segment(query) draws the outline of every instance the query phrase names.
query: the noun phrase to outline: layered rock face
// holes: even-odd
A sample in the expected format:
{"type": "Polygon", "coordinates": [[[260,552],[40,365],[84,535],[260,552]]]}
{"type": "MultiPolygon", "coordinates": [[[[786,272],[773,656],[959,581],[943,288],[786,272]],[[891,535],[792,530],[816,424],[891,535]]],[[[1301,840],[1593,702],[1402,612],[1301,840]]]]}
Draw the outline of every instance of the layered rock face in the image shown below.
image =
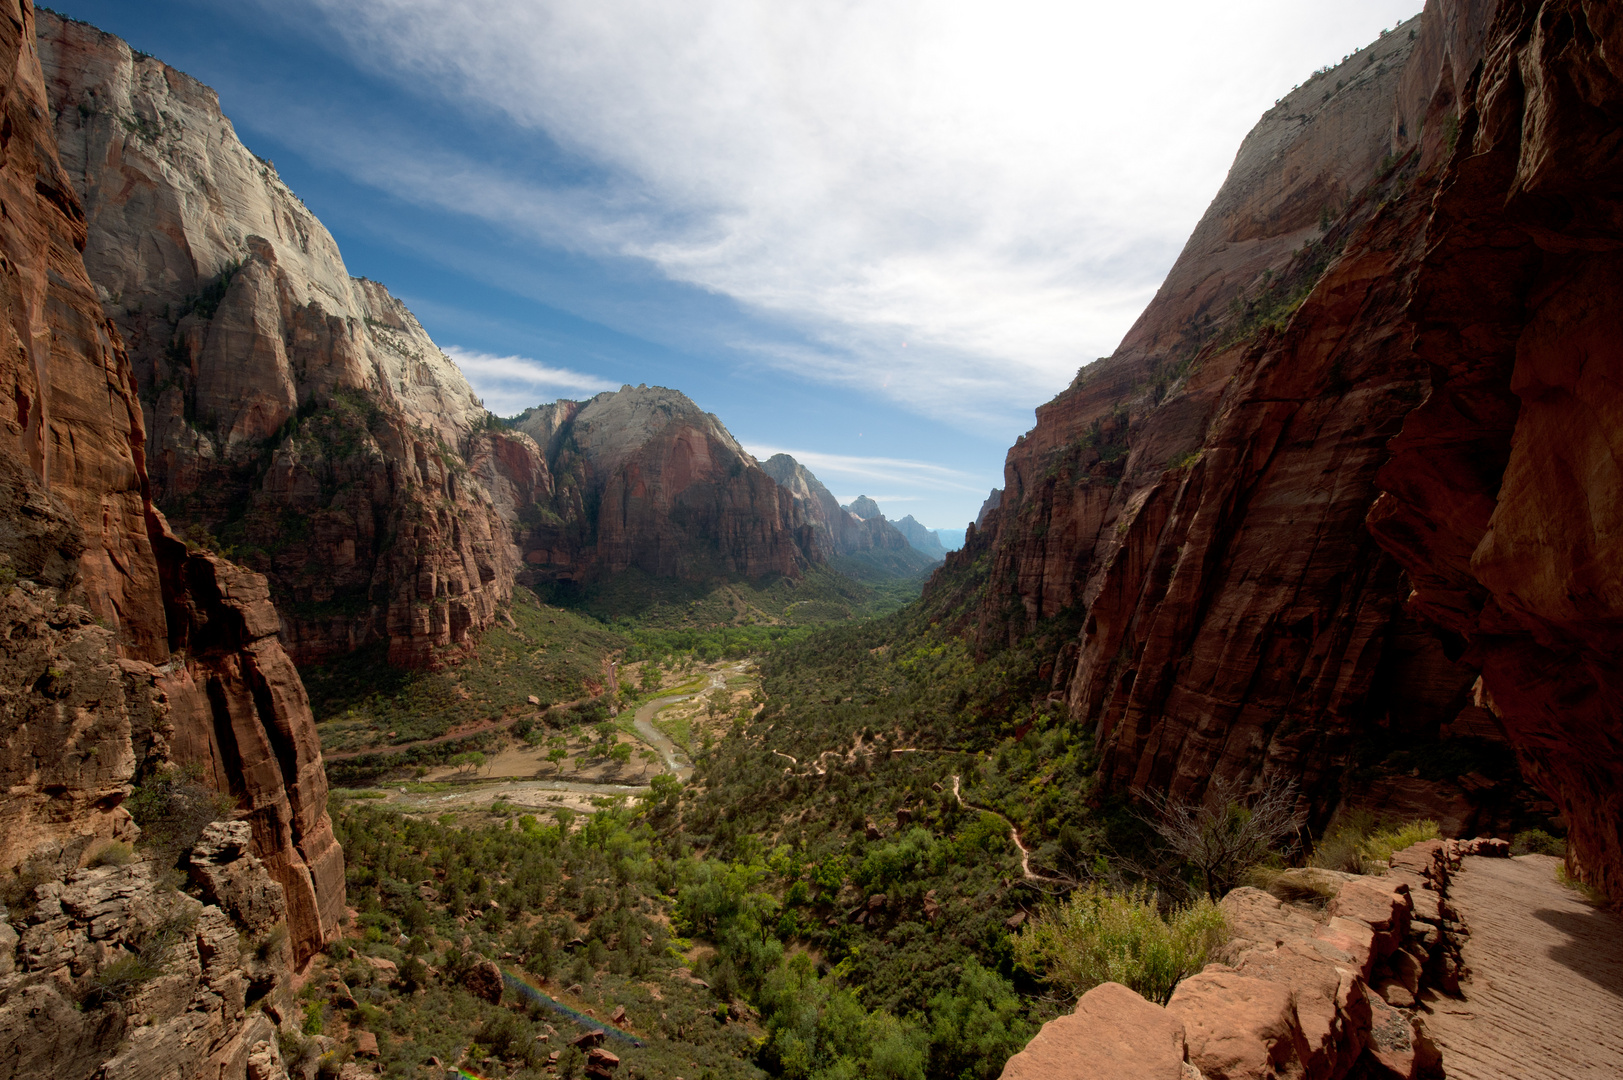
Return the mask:
{"type": "Polygon", "coordinates": [[[715,416],[703,412],[684,395],[663,387],[627,386],[582,402],[560,401],[525,412],[515,427],[541,447],[554,482],[552,500],[521,510],[523,559],[536,581],[584,582],[634,568],[655,576],[696,580],[723,574],[798,576],[809,563],[824,559],[792,497],[747,454],[715,416]]]}
{"type": "Polygon", "coordinates": [[[1436,198],[1411,306],[1416,357],[1431,368],[1429,396],[1406,420],[1377,482],[1387,491],[1370,516],[1370,531],[1403,565],[1416,589],[1409,606],[1482,670],[1483,684],[1529,775],[1561,805],[1569,828],[1574,868],[1613,897],[1623,897],[1623,682],[1617,659],[1623,646],[1623,392],[1623,148],[1617,136],[1623,109],[1623,13],[1608,5],[1557,0],[1539,4],[1505,0],[1487,36],[1483,67],[1459,85],[1458,145],[1436,198]]]}
{"type": "Polygon", "coordinates": [[[350,277],[331,235],[265,163],[242,146],[211,89],[95,28],[41,12],[40,49],[62,162],[88,217],[84,259],[103,307],[125,339],[149,433],[147,456],[153,497],[187,537],[224,550],[270,578],[289,651],[302,663],[385,639],[396,664],[428,664],[491,622],[510,592],[518,555],[492,487],[525,502],[551,485],[535,446],[492,425],[462,374],[399,301],[378,283],[350,277]]]}
{"type": "Polygon", "coordinates": [[[1106,774],[1120,787],[1198,798],[1212,776],[1249,781],[1279,774],[1298,780],[1317,823],[1347,801],[1442,819],[1458,833],[1502,825],[1514,783],[1438,763],[1510,746],[1571,827],[1575,867],[1617,889],[1619,769],[1623,752],[1611,667],[1615,557],[1602,509],[1617,500],[1605,410],[1616,185],[1610,129],[1617,106],[1612,17],[1595,6],[1432,2],[1421,16],[1292,94],[1261,122],[1165,287],[1113,358],[1085,368],[1009,453],[1002,496],[931,586],[934,602],[966,604],[965,629],[987,647],[1042,630],[1054,640],[1052,693],[1099,735],[1106,774]],[[1405,774],[1367,768],[1402,746],[1405,774]],[[1349,89],[1366,118],[1326,111],[1349,89]],[[1345,203],[1314,194],[1353,189],[1345,203]]]}
{"type": "Polygon", "coordinates": [[[831,492],[807,469],[789,454],[778,454],[760,464],[762,469],[790,494],[801,516],[815,534],[811,542],[824,560],[836,556],[850,556],[872,551],[906,552],[910,546],[907,537],[881,514],[871,500],[863,500],[873,507],[872,513],[865,515],[841,506],[831,492]]]}
{"type": "Polygon", "coordinates": [[[277,1041],[278,1023],[292,1021],[291,952],[278,926],[287,916],[281,889],[251,852],[246,822],[210,824],[187,862],[202,900],[173,888],[149,861],[77,869],[61,864],[31,866],[39,881],[20,912],[21,933],[0,922],[0,1077],[53,1079],[217,1076],[223,1080],[287,1080],[277,1041]],[[119,976],[133,961],[145,968],[143,978],[119,976]]]}
{"type": "Polygon", "coordinates": [[[131,836],[133,823],[121,805],[133,781],[178,765],[198,768],[244,810],[255,852],[282,890],[294,952],[302,961],[335,933],[343,902],[343,861],[325,812],[326,785],[312,719],[300,679],[277,639],[278,623],[263,578],[178,541],[148,496],[145,431],[133,374],[117,327],[104,316],[80,255],[86,241],[85,217],[58,159],[35,41],[32,5],[14,3],[0,33],[6,140],[0,190],[6,213],[0,224],[0,382],[11,399],[0,432],[0,491],[7,523],[0,531],[6,658],[0,670],[5,794],[0,800],[0,865],[12,869],[40,850],[84,850],[89,842],[131,836]]]}

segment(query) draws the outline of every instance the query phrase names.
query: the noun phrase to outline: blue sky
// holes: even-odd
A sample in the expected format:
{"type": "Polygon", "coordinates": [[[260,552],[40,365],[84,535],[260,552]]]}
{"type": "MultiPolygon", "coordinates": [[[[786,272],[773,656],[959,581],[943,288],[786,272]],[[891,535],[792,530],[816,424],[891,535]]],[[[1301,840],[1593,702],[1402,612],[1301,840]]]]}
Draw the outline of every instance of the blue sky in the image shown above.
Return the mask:
{"type": "Polygon", "coordinates": [[[481,0],[56,0],[55,8],[108,30],[216,88],[244,143],[267,159],[336,236],[351,272],[384,282],[409,305],[499,413],[634,382],[674,386],[714,413],[757,455],[787,450],[806,462],[843,501],[868,493],[895,519],[910,513],[932,527],[961,528],[1000,479],[1005,450],[1084,362],[1109,353],[1152,294],[1221,181],[1245,132],[1282,92],[1418,10],[1417,0],[1178,2],[1150,5],[950,0],[481,0]]]}

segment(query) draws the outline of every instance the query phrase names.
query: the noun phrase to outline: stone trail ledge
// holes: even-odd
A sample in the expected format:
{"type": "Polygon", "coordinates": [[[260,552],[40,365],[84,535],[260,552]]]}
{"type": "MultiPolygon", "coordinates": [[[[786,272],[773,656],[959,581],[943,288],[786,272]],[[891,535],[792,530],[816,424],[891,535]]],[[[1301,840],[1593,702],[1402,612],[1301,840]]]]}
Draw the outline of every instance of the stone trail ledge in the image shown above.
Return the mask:
{"type": "Polygon", "coordinates": [[[1252,888],[1236,889],[1221,901],[1233,935],[1222,959],[1181,983],[1164,1009],[1118,984],[1104,984],[1083,995],[1074,1013],[1051,1022],[1004,1067],[1003,1080],[1337,1080],[1414,1080],[1442,1076],[1443,1059],[1429,1026],[1428,1010],[1444,994],[1458,994],[1467,972],[1460,952],[1466,929],[1450,898],[1450,880],[1466,855],[1503,858],[1509,849],[1503,840],[1433,841],[1396,852],[1386,873],[1369,877],[1309,869],[1285,872],[1332,898],[1322,912],[1283,903],[1271,894],[1252,888]]]}

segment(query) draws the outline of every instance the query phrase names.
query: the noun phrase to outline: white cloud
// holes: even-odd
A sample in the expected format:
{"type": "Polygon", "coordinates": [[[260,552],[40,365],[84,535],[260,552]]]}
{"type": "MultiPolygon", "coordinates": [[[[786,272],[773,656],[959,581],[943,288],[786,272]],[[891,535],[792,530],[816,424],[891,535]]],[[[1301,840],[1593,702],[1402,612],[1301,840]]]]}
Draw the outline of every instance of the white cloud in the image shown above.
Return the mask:
{"type": "MultiPolygon", "coordinates": [[[[763,445],[745,445],[747,451],[761,461],[780,453],[788,454],[808,469],[828,487],[838,484],[860,487],[862,481],[892,484],[904,490],[978,492],[986,488],[973,474],[931,462],[899,458],[844,455],[763,445]]],[[[884,497],[892,501],[913,500],[919,496],[892,495],[884,497]]],[[[839,496],[841,503],[847,503],[857,495],[839,496]]],[[[883,502],[880,496],[870,494],[870,498],[883,502]]]]}
{"type": "Polygon", "coordinates": [[[763,4],[702,0],[308,0],[356,58],[425,92],[493,114],[550,139],[596,171],[597,182],[569,187],[502,173],[430,146],[381,147],[382,134],[345,138],[348,170],[397,195],[503,223],[561,247],[649,260],[671,278],[726,295],[805,331],[814,345],[791,353],[762,348],[762,359],[809,377],[860,385],[924,412],[970,422],[1025,409],[1061,388],[1080,364],[1110,351],[1157,286],[1256,117],[1287,87],[1415,9],[1419,0],[1374,0],[1330,6],[1287,0],[1174,0],[1153,6],[1037,0],[777,0],[763,4]]]}
{"type": "Polygon", "coordinates": [[[453,346],[445,346],[443,351],[455,361],[484,401],[487,408],[499,415],[514,415],[528,407],[565,396],[588,397],[618,386],[586,374],[548,366],[528,358],[515,355],[502,356],[453,346]]]}

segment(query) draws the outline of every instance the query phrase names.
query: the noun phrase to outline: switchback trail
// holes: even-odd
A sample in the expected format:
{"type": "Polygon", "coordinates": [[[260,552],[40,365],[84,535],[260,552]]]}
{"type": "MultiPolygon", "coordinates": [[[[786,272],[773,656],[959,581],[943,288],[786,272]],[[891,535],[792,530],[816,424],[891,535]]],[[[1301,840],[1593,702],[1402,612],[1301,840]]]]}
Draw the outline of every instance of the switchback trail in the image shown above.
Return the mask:
{"type": "Polygon", "coordinates": [[[1612,1080],[1623,1075],[1623,917],[1587,903],[1555,878],[1559,860],[1548,856],[1531,855],[1510,859],[1469,856],[1451,882],[1450,900],[1470,930],[1462,951],[1471,976],[1462,985],[1463,1001],[1445,997],[1429,1002],[1428,1030],[1441,1048],[1447,1080],[1612,1080]]]}
{"type": "Polygon", "coordinates": [[[1007,817],[995,810],[967,803],[962,797],[960,791],[960,777],[955,773],[952,778],[953,795],[962,807],[993,815],[1002,821],[1008,828],[1011,839],[1019,852],[1023,877],[1027,880],[1054,885],[1067,885],[1072,884],[1061,879],[1038,874],[1030,869],[1030,852],[1023,843],[1017,829],[1007,817]]]}

